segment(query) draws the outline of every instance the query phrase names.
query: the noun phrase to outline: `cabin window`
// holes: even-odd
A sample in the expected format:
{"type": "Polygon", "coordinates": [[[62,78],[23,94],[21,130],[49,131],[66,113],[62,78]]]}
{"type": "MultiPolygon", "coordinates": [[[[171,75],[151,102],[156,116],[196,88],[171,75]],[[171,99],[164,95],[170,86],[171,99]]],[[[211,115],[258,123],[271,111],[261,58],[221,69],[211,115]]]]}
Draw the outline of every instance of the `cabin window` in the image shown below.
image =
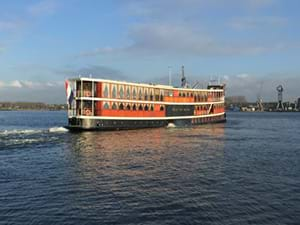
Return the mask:
{"type": "Polygon", "coordinates": [[[146,100],[147,102],[148,98],[148,93],[147,89],[145,89],[144,100],[146,100]]]}
{"type": "Polygon", "coordinates": [[[124,89],[122,85],[120,88],[119,94],[121,99],[124,98],[124,89]]]}
{"type": "Polygon", "coordinates": [[[140,104],[138,109],[140,110],[138,111],[142,111],[143,109],[143,108],[142,104],[140,104]]]}
{"type": "Polygon", "coordinates": [[[117,109],[117,104],[115,103],[112,104],[112,109],[115,110],[117,109]]]}
{"type": "Polygon", "coordinates": [[[139,92],[139,97],[138,95],[139,100],[142,100],[142,96],[143,98],[142,93],[142,89],[140,87],[139,92]]]}
{"type": "Polygon", "coordinates": [[[105,102],[103,104],[103,108],[105,109],[109,109],[109,103],[105,102]]]}
{"type": "Polygon", "coordinates": [[[135,111],[136,109],[136,104],[134,104],[132,109],[135,111]]]}
{"type": "Polygon", "coordinates": [[[112,98],[116,98],[117,96],[117,90],[115,85],[113,85],[112,94],[112,98]]]}
{"type": "Polygon", "coordinates": [[[148,111],[149,109],[148,105],[146,104],[144,108],[145,111],[148,111]]]}
{"type": "Polygon", "coordinates": [[[126,94],[126,98],[129,99],[130,99],[130,89],[131,88],[127,87],[126,94]]]}
{"type": "Polygon", "coordinates": [[[151,88],[150,95],[150,101],[153,101],[153,96],[154,98],[153,94],[153,90],[151,88]]]}
{"type": "Polygon", "coordinates": [[[136,95],[137,95],[135,86],[133,89],[133,99],[136,99],[136,95]]]}
{"type": "Polygon", "coordinates": [[[124,106],[122,102],[119,106],[120,111],[121,110],[124,110],[124,106]]]}
{"type": "Polygon", "coordinates": [[[103,94],[105,98],[108,98],[109,96],[109,91],[108,84],[106,84],[104,88],[104,90],[103,94]]]}
{"type": "Polygon", "coordinates": [[[126,108],[127,110],[131,110],[131,108],[130,104],[127,104],[126,108]]]}

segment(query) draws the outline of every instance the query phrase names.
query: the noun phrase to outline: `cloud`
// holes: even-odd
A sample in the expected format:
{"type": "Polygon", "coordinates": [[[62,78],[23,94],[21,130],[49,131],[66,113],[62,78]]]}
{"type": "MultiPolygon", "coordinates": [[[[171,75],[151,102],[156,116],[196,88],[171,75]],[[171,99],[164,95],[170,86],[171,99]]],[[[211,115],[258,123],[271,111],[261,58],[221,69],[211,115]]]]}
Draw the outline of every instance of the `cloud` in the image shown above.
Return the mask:
{"type": "Polygon", "coordinates": [[[4,45],[1,45],[0,43],[0,54],[4,52],[5,50],[5,49],[4,45]]]}
{"type": "Polygon", "coordinates": [[[283,74],[270,74],[263,76],[258,76],[253,74],[244,73],[240,74],[228,76],[228,79],[226,80],[227,88],[227,96],[246,96],[247,100],[251,102],[255,102],[258,96],[262,97],[263,101],[272,101],[277,102],[277,94],[276,87],[281,84],[284,88],[284,101],[288,101],[292,102],[296,100],[300,95],[298,85],[300,82],[300,77],[295,74],[295,75],[284,76],[283,74]]]}
{"type": "Polygon", "coordinates": [[[72,70],[68,72],[67,73],[68,76],[83,76],[87,77],[91,76],[95,78],[96,77],[100,77],[104,79],[120,79],[125,80],[127,77],[120,71],[109,67],[96,65],[91,65],[77,69],[72,70]]]}
{"type": "Polygon", "coordinates": [[[55,13],[58,7],[58,3],[56,1],[50,0],[44,0],[30,6],[29,6],[27,10],[30,15],[35,16],[47,15],[55,13]]]}
{"type": "Polygon", "coordinates": [[[128,33],[130,39],[132,44],[126,47],[120,48],[98,48],[94,50],[81,53],[81,56],[92,56],[110,54],[127,54],[150,55],[158,56],[156,55],[189,56],[211,56],[244,55],[253,55],[271,52],[284,49],[286,47],[284,44],[276,43],[268,43],[262,44],[246,42],[221,40],[206,34],[201,29],[190,26],[186,23],[177,24],[169,23],[144,23],[132,26],[128,33]]]}
{"type": "Polygon", "coordinates": [[[188,18],[191,16],[197,15],[208,10],[217,10],[224,11],[232,9],[233,7],[242,10],[255,10],[259,9],[274,6],[277,0],[217,0],[184,0],[186,1],[178,0],[146,0],[142,1],[136,0],[128,0],[123,2],[125,12],[130,15],[147,18],[159,19],[164,18],[170,18],[174,19],[178,18],[182,19],[182,17],[188,18]],[[187,12],[189,13],[182,13],[187,12]]]}
{"type": "Polygon", "coordinates": [[[63,85],[63,81],[44,82],[31,81],[25,80],[12,80],[14,81],[10,81],[4,82],[5,81],[0,81],[0,86],[1,88],[10,89],[42,89],[50,87],[54,87],[61,86],[63,85]]]}
{"type": "Polygon", "coordinates": [[[288,21],[288,19],[283,17],[267,16],[263,16],[265,17],[246,17],[236,18],[232,19],[229,23],[229,26],[235,29],[241,30],[244,29],[250,29],[261,28],[266,29],[264,28],[281,27],[287,25],[288,21]]]}
{"type": "Polygon", "coordinates": [[[17,31],[24,27],[25,26],[25,22],[20,20],[4,20],[0,21],[0,31],[17,31]]]}

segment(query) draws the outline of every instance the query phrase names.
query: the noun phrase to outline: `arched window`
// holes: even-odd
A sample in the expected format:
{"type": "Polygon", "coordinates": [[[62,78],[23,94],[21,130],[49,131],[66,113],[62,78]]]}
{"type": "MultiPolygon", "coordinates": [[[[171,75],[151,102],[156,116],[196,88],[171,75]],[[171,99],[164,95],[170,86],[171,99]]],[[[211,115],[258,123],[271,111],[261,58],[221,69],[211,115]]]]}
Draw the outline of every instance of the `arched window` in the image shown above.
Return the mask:
{"type": "Polygon", "coordinates": [[[104,102],[103,105],[104,110],[105,109],[109,109],[109,103],[108,102],[104,102]]]}
{"type": "Polygon", "coordinates": [[[113,85],[112,94],[112,98],[116,98],[117,96],[117,90],[115,85],[113,85]]]}
{"type": "Polygon", "coordinates": [[[142,104],[140,104],[138,110],[141,111],[143,110],[143,108],[142,104]]]}
{"type": "Polygon", "coordinates": [[[154,111],[154,106],[152,104],[150,107],[151,112],[152,111],[154,111]]]}
{"type": "Polygon", "coordinates": [[[132,109],[135,111],[136,109],[136,104],[134,104],[132,109]]]}
{"type": "Polygon", "coordinates": [[[127,104],[126,109],[127,110],[131,110],[131,108],[130,104],[127,104]]]}
{"type": "Polygon", "coordinates": [[[121,99],[124,98],[124,90],[123,86],[120,86],[120,89],[119,94],[121,99]]]}
{"type": "Polygon", "coordinates": [[[112,109],[115,110],[117,109],[117,104],[114,102],[112,105],[112,109]]]}
{"type": "Polygon", "coordinates": [[[148,105],[146,104],[144,108],[145,111],[148,111],[149,109],[148,105]]]}
{"type": "Polygon", "coordinates": [[[119,110],[124,110],[124,106],[123,103],[120,103],[119,108],[119,110]]]}
{"type": "Polygon", "coordinates": [[[105,98],[108,98],[109,96],[109,91],[108,86],[109,85],[105,84],[104,91],[103,93],[105,98]]]}
{"type": "Polygon", "coordinates": [[[164,106],[161,105],[160,107],[160,111],[164,111],[164,106]]]}
{"type": "Polygon", "coordinates": [[[130,89],[131,88],[127,87],[126,94],[126,98],[129,99],[130,99],[130,89]]]}
{"type": "Polygon", "coordinates": [[[143,95],[142,94],[142,88],[139,89],[138,99],[141,100],[142,100],[143,95]]]}
{"type": "Polygon", "coordinates": [[[146,100],[147,102],[148,98],[148,92],[146,88],[145,90],[144,96],[144,100],[146,100]]]}
{"type": "Polygon", "coordinates": [[[137,96],[136,89],[134,86],[133,90],[133,94],[132,95],[133,99],[136,99],[136,94],[137,96]]]}
{"type": "Polygon", "coordinates": [[[153,101],[153,96],[154,98],[153,94],[153,90],[151,88],[150,93],[150,101],[153,101]]]}
{"type": "Polygon", "coordinates": [[[179,97],[183,96],[182,95],[181,91],[179,94],[179,97]]]}
{"type": "Polygon", "coordinates": [[[181,95],[184,97],[187,95],[184,93],[181,95]]]}

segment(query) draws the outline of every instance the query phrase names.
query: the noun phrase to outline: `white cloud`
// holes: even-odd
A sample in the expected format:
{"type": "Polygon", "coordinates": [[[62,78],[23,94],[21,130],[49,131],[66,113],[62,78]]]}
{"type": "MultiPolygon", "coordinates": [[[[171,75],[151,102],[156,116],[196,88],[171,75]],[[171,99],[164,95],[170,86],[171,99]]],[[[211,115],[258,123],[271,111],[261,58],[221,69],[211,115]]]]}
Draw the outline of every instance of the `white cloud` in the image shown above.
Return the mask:
{"type": "Polygon", "coordinates": [[[244,79],[249,77],[249,74],[245,73],[243,73],[236,75],[237,78],[241,78],[244,79]]]}
{"type": "Polygon", "coordinates": [[[39,16],[47,14],[52,14],[56,11],[58,7],[58,3],[56,1],[52,0],[45,0],[37,3],[28,7],[28,13],[33,16],[39,16]]]}
{"type": "Polygon", "coordinates": [[[25,22],[24,21],[16,20],[4,20],[0,21],[0,31],[17,31],[25,26],[25,22]]]}
{"type": "Polygon", "coordinates": [[[54,87],[63,86],[63,82],[62,81],[44,82],[40,82],[24,80],[12,80],[14,81],[10,81],[4,82],[5,81],[0,81],[0,87],[3,88],[9,88],[26,89],[41,89],[45,88],[54,87]]]}
{"type": "Polygon", "coordinates": [[[280,50],[284,49],[286,47],[284,44],[272,43],[261,44],[255,43],[236,41],[227,41],[212,37],[200,29],[185,23],[176,24],[172,23],[144,23],[132,26],[128,34],[132,44],[126,47],[120,48],[98,48],[95,50],[84,52],[80,56],[92,56],[106,54],[131,54],[154,55],[170,55],[174,56],[178,55],[203,56],[238,55],[253,55],[280,50]]]}
{"type": "Polygon", "coordinates": [[[21,88],[23,87],[22,83],[18,80],[16,80],[12,81],[9,85],[8,83],[8,87],[21,88]]]}
{"type": "Polygon", "coordinates": [[[246,29],[250,29],[261,28],[266,29],[264,28],[282,27],[288,23],[288,19],[283,17],[267,16],[260,17],[256,16],[257,17],[245,17],[235,18],[230,21],[229,24],[232,28],[241,30],[246,29]]]}

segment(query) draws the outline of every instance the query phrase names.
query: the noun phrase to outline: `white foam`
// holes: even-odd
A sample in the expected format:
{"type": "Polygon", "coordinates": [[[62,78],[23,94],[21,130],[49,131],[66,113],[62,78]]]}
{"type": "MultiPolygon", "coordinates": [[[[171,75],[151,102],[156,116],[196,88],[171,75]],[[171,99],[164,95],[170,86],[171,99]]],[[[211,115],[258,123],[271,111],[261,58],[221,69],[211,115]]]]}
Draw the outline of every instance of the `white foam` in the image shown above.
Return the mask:
{"type": "Polygon", "coordinates": [[[167,129],[168,128],[175,128],[177,126],[173,123],[168,123],[167,129]]]}
{"type": "Polygon", "coordinates": [[[21,134],[31,134],[44,132],[41,130],[37,130],[27,129],[25,130],[8,130],[0,131],[0,135],[6,135],[21,134]]]}
{"type": "Polygon", "coordinates": [[[51,129],[50,127],[48,131],[51,133],[62,133],[70,131],[69,130],[63,127],[52,127],[51,129]]]}

